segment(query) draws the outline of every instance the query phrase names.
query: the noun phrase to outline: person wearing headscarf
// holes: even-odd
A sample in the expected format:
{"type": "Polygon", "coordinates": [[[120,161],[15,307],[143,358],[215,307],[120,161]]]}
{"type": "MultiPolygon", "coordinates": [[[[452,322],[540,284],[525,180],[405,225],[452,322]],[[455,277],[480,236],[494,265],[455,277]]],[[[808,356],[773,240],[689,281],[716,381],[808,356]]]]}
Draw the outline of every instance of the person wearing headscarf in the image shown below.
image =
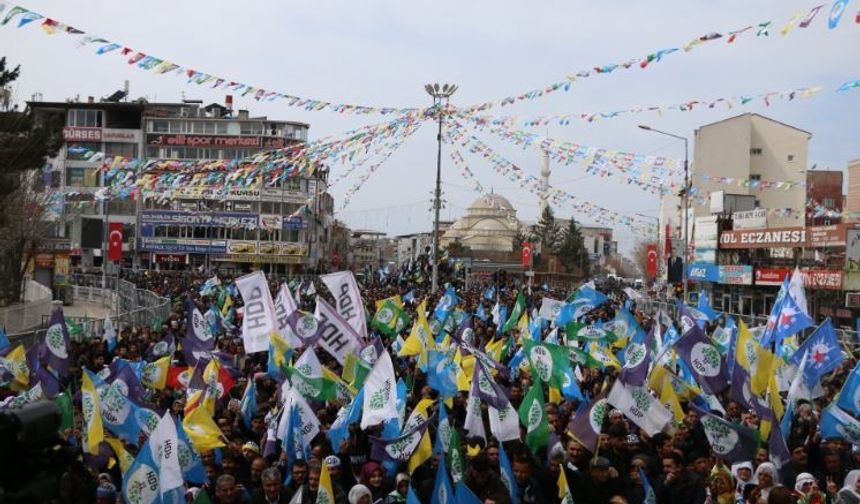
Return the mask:
{"type": "Polygon", "coordinates": [[[395,489],[389,493],[385,500],[385,504],[397,504],[406,502],[410,483],[410,478],[408,474],[401,472],[396,475],[395,480],[395,489]]]}
{"type": "Polygon", "coordinates": [[[735,500],[735,488],[732,476],[729,472],[728,468],[722,465],[716,465],[711,472],[708,481],[708,488],[709,494],[705,504],[734,504],[735,500]]]}
{"type": "Polygon", "coordinates": [[[372,504],[372,494],[369,488],[362,484],[355,484],[351,489],[348,495],[349,504],[372,504]]]}
{"type": "Polygon", "coordinates": [[[860,470],[852,470],[846,476],[843,487],[838,492],[835,502],[837,504],[860,504],[860,470]]]}
{"type": "Polygon", "coordinates": [[[739,501],[743,501],[744,490],[749,486],[754,485],[753,480],[753,466],[750,461],[733,464],[731,467],[731,474],[735,481],[735,487],[736,499],[739,501]]]}
{"type": "Polygon", "coordinates": [[[809,473],[802,473],[797,476],[795,484],[795,494],[798,499],[798,504],[825,504],[827,500],[826,494],[819,489],[816,481],[813,475],[809,473]]]}
{"type": "Polygon", "coordinates": [[[771,489],[779,485],[778,475],[775,466],[770,462],[763,462],[757,467],[753,478],[756,488],[753,493],[756,497],[756,500],[753,502],[766,503],[771,489]]]}
{"type": "Polygon", "coordinates": [[[369,461],[364,464],[361,471],[360,479],[360,483],[365,486],[371,491],[372,497],[372,502],[383,499],[387,496],[387,488],[385,484],[384,470],[380,464],[374,461],[369,461]]]}
{"type": "Polygon", "coordinates": [[[96,490],[96,498],[95,502],[98,504],[112,504],[116,501],[117,495],[116,487],[111,483],[107,481],[102,481],[98,486],[96,490]]]}

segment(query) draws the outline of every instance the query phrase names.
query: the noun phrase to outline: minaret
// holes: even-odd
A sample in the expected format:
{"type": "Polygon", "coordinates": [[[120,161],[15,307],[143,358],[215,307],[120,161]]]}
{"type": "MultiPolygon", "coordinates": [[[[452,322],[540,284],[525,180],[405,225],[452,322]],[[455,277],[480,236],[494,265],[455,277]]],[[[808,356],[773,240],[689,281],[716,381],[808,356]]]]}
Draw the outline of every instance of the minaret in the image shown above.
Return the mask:
{"type": "Polygon", "coordinates": [[[549,162],[549,154],[545,151],[542,159],[541,178],[541,197],[539,203],[540,212],[539,217],[542,216],[548,205],[547,194],[549,187],[549,179],[551,172],[549,162]]]}

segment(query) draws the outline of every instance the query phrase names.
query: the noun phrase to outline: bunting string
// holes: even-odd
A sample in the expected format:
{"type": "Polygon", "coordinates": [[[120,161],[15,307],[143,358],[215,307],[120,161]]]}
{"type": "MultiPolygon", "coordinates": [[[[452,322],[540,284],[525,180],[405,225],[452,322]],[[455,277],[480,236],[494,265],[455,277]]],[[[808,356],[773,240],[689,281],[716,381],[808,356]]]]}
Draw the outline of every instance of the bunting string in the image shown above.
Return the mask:
{"type": "MultiPolygon", "coordinates": [[[[539,99],[560,91],[567,92],[575,81],[598,75],[606,75],[618,71],[638,68],[643,70],[663,61],[669,56],[689,53],[694,47],[724,39],[727,45],[733,45],[743,34],[748,34],[743,38],[770,38],[771,29],[781,25],[780,34],[786,37],[796,26],[804,29],[809,28],[825,4],[821,4],[804,13],[795,13],[786,23],[776,23],[770,20],[749,25],[742,28],[720,32],[709,32],[691,39],[682,45],[653,51],[644,56],[629,59],[623,62],[592,66],[569,75],[563,79],[532,90],[500,99],[477,104],[463,108],[466,112],[485,111],[493,108],[509,106],[525,101],[539,99]]],[[[831,20],[829,25],[832,30],[839,24],[839,17],[834,22],[831,20]]]]}
{"type": "MultiPolygon", "coordinates": [[[[306,111],[327,111],[343,114],[359,115],[374,114],[402,114],[419,110],[415,108],[373,107],[369,106],[330,102],[277,91],[211,74],[192,67],[178,64],[164,58],[130,48],[128,45],[90,34],[64,23],[18,5],[12,5],[0,23],[0,27],[17,22],[17,28],[33,25],[35,21],[41,21],[41,26],[46,35],[64,34],[75,38],[77,48],[94,47],[96,55],[101,56],[108,54],[117,55],[129,65],[159,75],[175,75],[187,78],[186,84],[206,85],[211,89],[221,89],[231,91],[245,97],[249,95],[258,101],[272,102],[276,101],[290,107],[300,108],[306,111]]],[[[7,4],[0,2],[0,14],[5,10],[7,4]]]]}

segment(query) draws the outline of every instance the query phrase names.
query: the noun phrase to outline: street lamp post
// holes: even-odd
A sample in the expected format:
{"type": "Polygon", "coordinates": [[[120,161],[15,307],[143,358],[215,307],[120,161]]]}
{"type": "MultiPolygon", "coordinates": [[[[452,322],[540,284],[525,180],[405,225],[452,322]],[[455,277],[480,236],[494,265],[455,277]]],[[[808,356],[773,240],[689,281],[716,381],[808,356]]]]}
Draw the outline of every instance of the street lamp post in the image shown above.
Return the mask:
{"type": "Polygon", "coordinates": [[[444,110],[448,103],[450,97],[459,88],[455,85],[451,84],[445,84],[441,86],[438,83],[425,85],[425,89],[429,95],[433,98],[433,105],[438,114],[437,153],[437,162],[436,181],[434,199],[434,223],[432,249],[432,280],[431,291],[436,292],[438,288],[438,261],[439,239],[439,222],[441,203],[441,161],[442,129],[444,110]],[[445,103],[443,108],[443,99],[445,103]]]}
{"type": "Polygon", "coordinates": [[[689,253],[689,233],[688,218],[690,181],[689,178],[688,139],[683,136],[655,129],[646,125],[637,126],[641,129],[684,141],[685,154],[684,159],[684,179],[683,202],[683,222],[684,256],[682,273],[683,289],[683,302],[687,303],[688,285],[688,264],[687,264],[689,253]]]}

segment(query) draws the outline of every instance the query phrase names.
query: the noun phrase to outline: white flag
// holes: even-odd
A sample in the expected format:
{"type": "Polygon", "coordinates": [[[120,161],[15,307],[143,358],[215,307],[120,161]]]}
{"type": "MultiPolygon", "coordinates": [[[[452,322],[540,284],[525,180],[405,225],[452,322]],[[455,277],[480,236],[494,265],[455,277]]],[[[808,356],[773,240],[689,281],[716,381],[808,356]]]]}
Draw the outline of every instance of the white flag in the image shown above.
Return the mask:
{"type": "Polygon", "coordinates": [[[104,338],[108,345],[108,348],[111,349],[116,345],[116,332],[111,320],[110,316],[106,316],[104,322],[104,338]]]}
{"type": "Polygon", "coordinates": [[[175,488],[182,486],[183,480],[181,465],[179,459],[179,441],[176,426],[169,410],[159,421],[155,429],[151,434],[149,440],[150,448],[154,461],[159,469],[160,492],[163,494],[175,488]]]}
{"type": "Polygon", "coordinates": [[[251,353],[267,351],[269,346],[270,333],[276,330],[274,305],[265,276],[261,270],[239,278],[235,281],[243,300],[244,305],[242,329],[243,341],[246,353],[251,353]]]}
{"type": "Polygon", "coordinates": [[[540,318],[554,323],[555,319],[565,303],[561,301],[545,297],[543,297],[540,310],[538,314],[540,318]]]}
{"type": "Polygon", "coordinates": [[[301,432],[302,440],[305,445],[309,446],[314,437],[320,432],[320,423],[315,412],[297,390],[294,387],[291,391],[286,411],[289,412],[291,408],[297,408],[301,422],[301,432]]]}
{"type": "Polygon", "coordinates": [[[607,402],[619,410],[631,421],[651,436],[662,430],[672,420],[672,413],[648,392],[647,388],[627,386],[618,379],[607,397],[607,402]]]}
{"type": "Polygon", "coordinates": [[[275,316],[275,324],[278,332],[282,339],[288,343],[291,348],[301,348],[304,344],[294,333],[288,322],[289,316],[293,313],[298,310],[295,300],[289,290],[288,286],[284,282],[281,286],[274,302],[275,316]]]}
{"type": "Polygon", "coordinates": [[[383,352],[378,358],[366,380],[364,386],[363,409],[360,425],[361,430],[384,421],[398,418],[396,402],[396,389],[395,376],[392,362],[388,352],[383,352]]]}
{"type": "Polygon", "coordinates": [[[354,277],[351,271],[342,271],[334,273],[320,276],[320,278],[328,288],[335,300],[338,314],[349,323],[350,326],[363,338],[367,338],[367,332],[364,307],[359,290],[354,277]]]}
{"type": "Polygon", "coordinates": [[[518,414],[510,402],[504,410],[499,410],[489,406],[489,414],[490,428],[491,432],[496,439],[501,442],[520,439],[520,435],[518,419],[518,414]]]}
{"type": "Polygon", "coordinates": [[[796,267],[790,280],[789,287],[789,292],[799,308],[804,314],[808,315],[808,308],[803,281],[803,276],[798,267],[796,267]]]}
{"type": "Polygon", "coordinates": [[[478,436],[482,438],[486,441],[486,435],[483,422],[481,402],[478,392],[478,380],[473,378],[469,396],[467,400],[466,407],[467,412],[464,424],[464,428],[469,436],[478,436]]]}
{"type": "Polygon", "coordinates": [[[316,304],[317,311],[316,316],[320,325],[320,337],[318,344],[343,365],[347,355],[351,354],[355,355],[360,351],[361,347],[358,334],[353,329],[335,310],[335,309],[322,298],[318,296],[316,304]]]}
{"type": "Polygon", "coordinates": [[[491,312],[492,319],[494,324],[499,327],[505,322],[501,320],[500,304],[496,302],[491,312]]]}

